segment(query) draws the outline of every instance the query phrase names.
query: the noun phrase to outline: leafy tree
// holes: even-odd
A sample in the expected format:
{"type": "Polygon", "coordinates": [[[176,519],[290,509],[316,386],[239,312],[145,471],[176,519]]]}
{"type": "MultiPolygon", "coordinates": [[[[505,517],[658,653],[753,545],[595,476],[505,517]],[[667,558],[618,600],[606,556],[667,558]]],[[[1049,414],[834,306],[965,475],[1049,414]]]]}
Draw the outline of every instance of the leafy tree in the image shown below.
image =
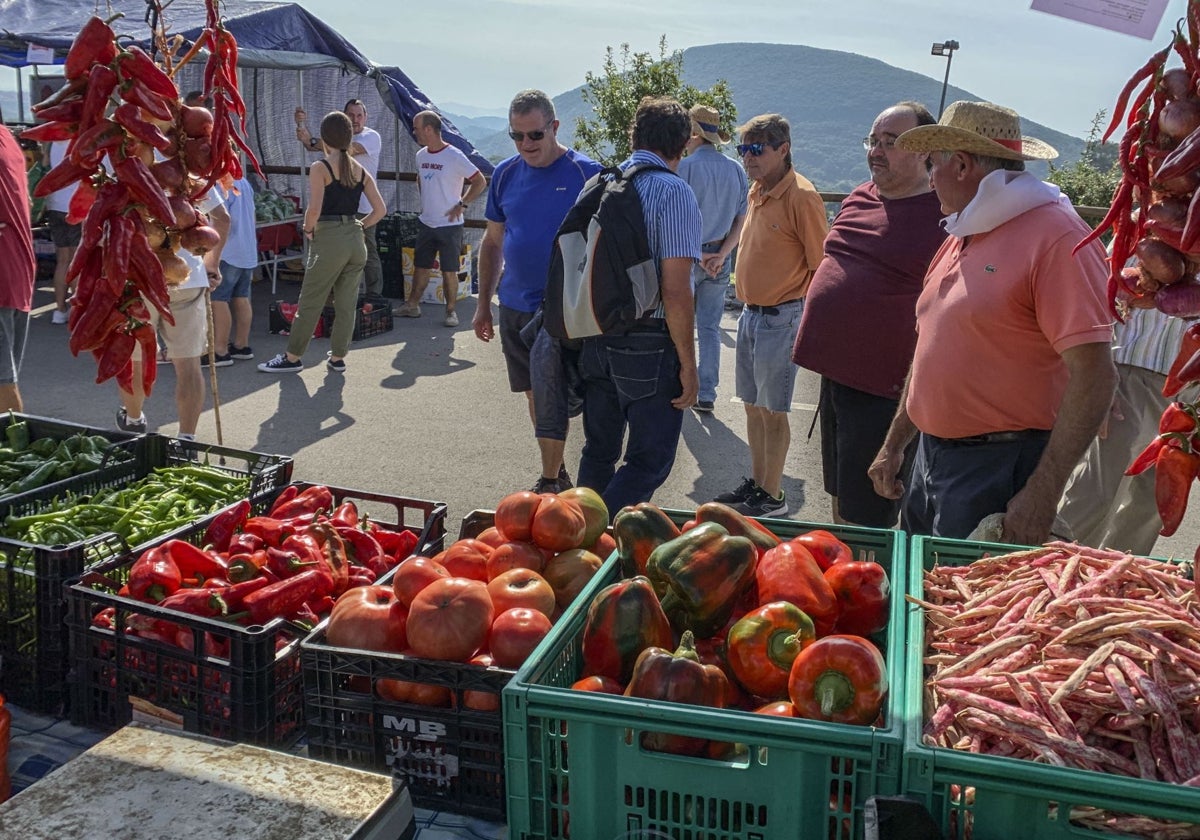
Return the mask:
{"type": "Polygon", "coordinates": [[[614,165],[626,159],[631,152],[630,129],[639,103],[644,96],[671,96],[687,108],[699,103],[710,105],[722,116],[721,129],[731,132],[736,124],[736,111],[731,90],[723,79],[705,91],[682,82],[682,51],[668,52],[665,34],[660,39],[657,59],[648,52],[632,52],[628,43],[621,44],[619,59],[611,46],[607,48],[602,74],[588,72],[582,95],[585,105],[590,106],[595,116],[591,119],[577,118],[574,145],[605,165],[614,165]]]}
{"type": "Polygon", "coordinates": [[[1050,163],[1048,180],[1056,185],[1069,197],[1073,204],[1096,207],[1107,207],[1111,201],[1121,175],[1117,160],[1117,144],[1102,144],[1099,139],[1104,125],[1105,112],[1102,108],[1093,118],[1090,131],[1079,159],[1069,166],[1058,168],[1050,163]]]}

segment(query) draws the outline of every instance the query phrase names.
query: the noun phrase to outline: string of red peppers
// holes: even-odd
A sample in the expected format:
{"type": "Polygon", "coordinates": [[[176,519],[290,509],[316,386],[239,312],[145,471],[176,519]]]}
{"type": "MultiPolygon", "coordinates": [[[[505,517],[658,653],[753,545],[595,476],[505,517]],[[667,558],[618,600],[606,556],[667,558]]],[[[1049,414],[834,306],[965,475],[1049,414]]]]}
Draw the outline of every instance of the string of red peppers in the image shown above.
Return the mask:
{"type": "MultiPolygon", "coordinates": [[[[190,276],[190,266],[175,253],[180,247],[201,255],[220,240],[193,203],[220,180],[243,174],[236,150],[240,147],[259,166],[244,141],[244,106],[236,86],[236,41],[219,21],[216,0],[207,0],[208,26],[197,43],[214,45],[204,77],[219,118],[204,109],[182,106],[173,79],[140,47],[123,45],[108,20],[92,16],[75,37],[64,64],[65,86],[32,109],[42,122],[21,135],[29,140],[69,142],[64,159],[41,179],[33,194],[38,198],[77,183],[68,211],[68,223],[83,223],[81,242],[67,270],[68,283],[76,284],[69,324],[71,353],[91,352],[97,363],[97,384],[116,377],[121,388],[133,391],[132,349],[140,345],[143,360],[154,359],[158,350],[148,305],[172,324],[168,287],[182,283],[190,276]]],[[[142,364],[141,387],[149,395],[156,377],[155,364],[142,364]]]]}

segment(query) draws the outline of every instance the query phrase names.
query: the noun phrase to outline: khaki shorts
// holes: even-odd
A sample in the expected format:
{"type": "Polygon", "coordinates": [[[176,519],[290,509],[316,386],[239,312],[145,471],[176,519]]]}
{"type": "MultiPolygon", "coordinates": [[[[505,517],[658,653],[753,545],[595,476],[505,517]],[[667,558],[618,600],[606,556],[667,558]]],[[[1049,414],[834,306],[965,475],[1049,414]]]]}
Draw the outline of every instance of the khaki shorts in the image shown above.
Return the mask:
{"type": "MultiPolygon", "coordinates": [[[[207,319],[204,287],[170,291],[170,309],[175,321],[174,325],[167,323],[155,308],[147,303],[152,324],[161,337],[169,358],[175,360],[202,356],[207,350],[207,319]]],[[[135,348],[131,359],[136,362],[141,360],[140,346],[135,348]]]]}

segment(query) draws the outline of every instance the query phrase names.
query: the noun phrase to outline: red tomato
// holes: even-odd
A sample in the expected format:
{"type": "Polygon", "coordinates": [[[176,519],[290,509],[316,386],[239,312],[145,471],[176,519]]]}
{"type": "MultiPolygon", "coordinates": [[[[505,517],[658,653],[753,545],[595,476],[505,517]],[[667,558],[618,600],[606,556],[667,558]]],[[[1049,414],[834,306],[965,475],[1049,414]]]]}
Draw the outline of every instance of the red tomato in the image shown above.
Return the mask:
{"type": "Polygon", "coordinates": [[[407,626],[409,644],[418,657],[461,662],[465,662],[480,649],[486,646],[494,615],[494,609],[485,584],[475,580],[451,577],[434,581],[419,592],[411,604],[407,626]]]}
{"type": "Polygon", "coordinates": [[[599,675],[595,675],[582,678],[572,684],[571,688],[575,690],[588,691],[618,695],[624,694],[624,687],[616,680],[610,677],[599,675]]]}
{"type": "Polygon", "coordinates": [[[590,546],[584,546],[585,549],[602,558],[608,558],[616,548],[616,542],[612,535],[605,533],[601,534],[599,538],[590,546]]]}
{"type": "Polygon", "coordinates": [[[494,549],[488,559],[487,568],[488,580],[493,579],[502,573],[514,568],[526,568],[541,573],[546,566],[546,557],[538,547],[531,542],[511,541],[502,544],[494,549]]]}
{"type": "Polygon", "coordinates": [[[494,549],[508,540],[503,535],[495,525],[486,529],[474,538],[488,545],[494,549]]]}
{"type": "Polygon", "coordinates": [[[587,525],[581,546],[586,548],[595,543],[600,536],[604,534],[610,523],[610,516],[607,508],[601,497],[595,490],[585,487],[574,487],[558,494],[560,498],[571,500],[578,504],[582,510],[587,525]]]}
{"type": "Polygon", "coordinates": [[[542,502],[542,496],[529,491],[521,491],[505,496],[497,505],[494,517],[494,525],[509,541],[530,541],[532,537],[532,526],[535,513],[542,502]]]}
{"type": "Polygon", "coordinates": [[[413,599],[426,586],[436,580],[450,577],[449,572],[439,563],[429,558],[418,555],[411,555],[397,566],[392,582],[393,590],[400,601],[407,606],[411,605],[413,599]]]}
{"type": "Polygon", "coordinates": [[[830,532],[826,530],[814,530],[794,537],[791,541],[802,545],[809,550],[823,572],[835,563],[854,560],[854,555],[852,549],[830,532]]]}
{"type": "MultiPolygon", "coordinates": [[[[500,695],[496,693],[474,690],[463,690],[463,707],[480,711],[499,711],[501,700],[500,695]]],[[[485,668],[494,665],[494,659],[490,653],[481,653],[471,658],[468,663],[485,668]]]]}
{"type": "Polygon", "coordinates": [[[406,636],[407,607],[395,597],[392,587],[381,585],[367,585],[350,589],[337,599],[330,616],[325,638],[332,646],[387,652],[402,652],[407,645],[406,636]]]}
{"type": "Polygon", "coordinates": [[[499,614],[492,624],[490,642],[492,655],[497,666],[505,668],[516,668],[523,664],[527,657],[551,629],[550,619],[544,614],[536,610],[525,608],[514,608],[499,614]]]}
{"type": "Polygon", "coordinates": [[[463,577],[487,582],[487,561],[494,549],[479,540],[469,538],[457,540],[441,556],[440,561],[452,577],[463,577]]]}
{"type": "Polygon", "coordinates": [[[556,603],[555,592],[548,582],[539,574],[529,569],[515,568],[500,574],[487,585],[497,615],[511,608],[523,607],[537,610],[551,618],[555,611],[556,603]]]}
{"type": "Polygon", "coordinates": [[[396,702],[438,707],[448,707],[452,705],[452,691],[446,687],[429,684],[389,679],[379,679],[376,683],[376,692],[382,698],[396,702]]]}
{"type": "Polygon", "coordinates": [[[558,606],[562,611],[567,608],[601,566],[603,562],[600,557],[582,549],[573,549],[556,554],[547,564],[542,574],[554,589],[558,606]]]}
{"type": "Polygon", "coordinates": [[[540,547],[557,552],[581,547],[587,531],[587,522],[583,510],[576,501],[551,494],[544,494],[541,503],[537,508],[532,519],[531,533],[533,541],[540,547]]]}

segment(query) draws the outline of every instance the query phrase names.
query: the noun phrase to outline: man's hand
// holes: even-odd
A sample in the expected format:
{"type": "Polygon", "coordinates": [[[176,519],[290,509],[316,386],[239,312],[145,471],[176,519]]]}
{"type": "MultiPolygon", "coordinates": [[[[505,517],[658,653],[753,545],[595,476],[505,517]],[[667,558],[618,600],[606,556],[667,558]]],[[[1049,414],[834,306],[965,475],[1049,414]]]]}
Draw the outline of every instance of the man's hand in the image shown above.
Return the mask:
{"type": "Polygon", "coordinates": [[[451,222],[457,223],[461,220],[464,210],[461,203],[455,203],[445,214],[445,218],[451,222]]]}
{"type": "Polygon", "coordinates": [[[490,303],[481,298],[476,300],[476,309],[472,322],[472,326],[477,338],[487,343],[495,336],[490,303]]]}
{"type": "Polygon", "coordinates": [[[294,113],[294,117],[297,128],[301,128],[306,124],[307,118],[306,111],[301,107],[297,107],[294,113]]]}
{"type": "Polygon", "coordinates": [[[1014,545],[1041,545],[1049,539],[1057,508],[1058,498],[1047,498],[1045,494],[1040,492],[1030,482],[1010,500],[1005,513],[1003,525],[1002,541],[1014,545]]]}
{"type": "Polygon", "coordinates": [[[679,375],[682,392],[680,396],[672,400],[672,406],[679,410],[686,410],[695,405],[699,388],[697,368],[693,366],[682,366],[679,375]]]}
{"type": "Polygon", "coordinates": [[[872,482],[875,492],[881,497],[894,500],[901,498],[904,491],[904,483],[899,480],[898,476],[903,463],[903,449],[897,454],[892,454],[882,448],[868,469],[868,475],[872,482]]]}
{"type": "Polygon", "coordinates": [[[715,278],[721,270],[725,262],[726,258],[717,253],[703,254],[701,261],[701,266],[708,275],[715,278]]]}

